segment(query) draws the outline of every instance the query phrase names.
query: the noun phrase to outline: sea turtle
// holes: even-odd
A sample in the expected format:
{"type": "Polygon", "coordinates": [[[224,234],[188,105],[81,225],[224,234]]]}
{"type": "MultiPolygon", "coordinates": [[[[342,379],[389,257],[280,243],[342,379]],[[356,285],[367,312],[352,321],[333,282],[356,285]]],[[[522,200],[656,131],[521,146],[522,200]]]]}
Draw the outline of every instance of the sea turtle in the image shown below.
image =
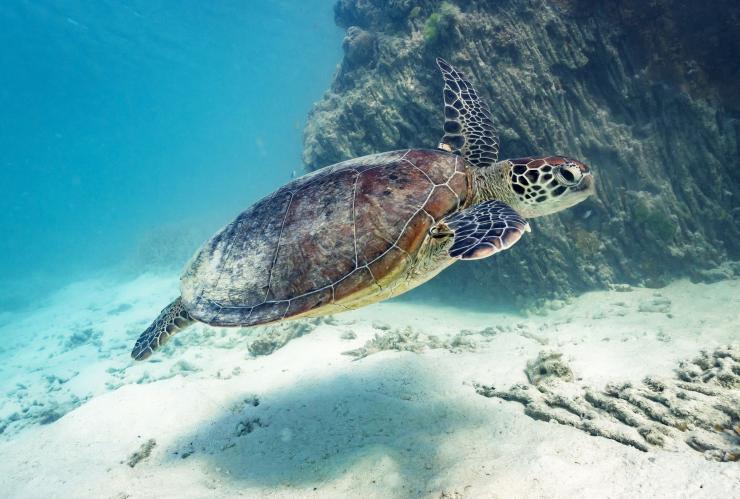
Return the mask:
{"type": "Polygon", "coordinates": [[[561,156],[531,157],[498,161],[498,139],[487,104],[480,98],[469,81],[446,61],[436,59],[444,79],[444,134],[437,149],[411,149],[370,155],[332,165],[295,179],[250,207],[200,247],[181,276],[180,294],[137,339],[131,357],[143,361],[176,333],[197,321],[216,326],[251,326],[304,317],[314,317],[354,309],[398,295],[425,282],[456,261],[485,258],[513,246],[530,227],[525,218],[554,213],[581,202],[594,192],[594,180],[586,164],[561,156]]]}

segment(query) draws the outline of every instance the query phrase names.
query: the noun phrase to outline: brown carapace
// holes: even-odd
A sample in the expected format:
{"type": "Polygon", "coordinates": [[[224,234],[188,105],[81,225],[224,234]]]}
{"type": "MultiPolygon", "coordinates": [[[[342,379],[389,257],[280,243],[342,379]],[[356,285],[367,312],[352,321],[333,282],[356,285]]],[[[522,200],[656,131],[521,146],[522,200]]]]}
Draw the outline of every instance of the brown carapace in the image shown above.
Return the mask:
{"type": "Polygon", "coordinates": [[[356,307],[356,302],[373,293],[391,297],[396,286],[389,277],[410,266],[433,225],[465,205],[470,187],[462,158],[434,150],[406,150],[375,155],[345,162],[288,184],[244,212],[206,244],[182,279],[181,292],[192,317],[212,325],[225,326],[262,324],[300,315],[325,307],[336,312],[356,307]]]}

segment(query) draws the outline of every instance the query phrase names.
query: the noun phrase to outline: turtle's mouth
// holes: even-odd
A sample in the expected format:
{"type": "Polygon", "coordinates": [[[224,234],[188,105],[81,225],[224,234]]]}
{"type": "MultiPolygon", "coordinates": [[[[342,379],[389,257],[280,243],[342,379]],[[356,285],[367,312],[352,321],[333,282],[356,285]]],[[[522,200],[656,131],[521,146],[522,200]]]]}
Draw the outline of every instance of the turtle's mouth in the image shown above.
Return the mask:
{"type": "Polygon", "coordinates": [[[578,185],[572,188],[573,191],[580,192],[586,191],[587,195],[591,195],[595,193],[595,182],[592,173],[585,173],[578,185]]]}

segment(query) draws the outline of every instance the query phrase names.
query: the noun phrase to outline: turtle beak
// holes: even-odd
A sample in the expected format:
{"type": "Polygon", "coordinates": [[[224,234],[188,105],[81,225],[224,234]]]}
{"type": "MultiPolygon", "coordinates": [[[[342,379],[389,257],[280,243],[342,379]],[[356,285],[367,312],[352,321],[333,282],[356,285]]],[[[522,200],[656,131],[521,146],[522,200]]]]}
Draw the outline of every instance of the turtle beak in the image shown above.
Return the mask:
{"type": "Polygon", "coordinates": [[[595,194],[595,181],[593,175],[589,172],[585,173],[581,181],[575,189],[577,192],[585,191],[586,196],[590,196],[595,194]]]}

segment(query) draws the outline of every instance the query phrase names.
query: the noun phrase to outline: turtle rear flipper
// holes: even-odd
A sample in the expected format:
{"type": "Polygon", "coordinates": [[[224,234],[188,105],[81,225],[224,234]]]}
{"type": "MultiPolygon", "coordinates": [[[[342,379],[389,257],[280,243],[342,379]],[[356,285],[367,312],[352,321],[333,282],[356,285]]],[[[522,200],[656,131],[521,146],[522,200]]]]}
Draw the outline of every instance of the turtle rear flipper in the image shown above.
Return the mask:
{"type": "Polygon", "coordinates": [[[162,346],[169,340],[171,336],[193,324],[195,321],[189,314],[182,304],[182,299],[179,297],[162,310],[157,318],[140,336],[137,340],[131,352],[131,357],[138,361],[144,360],[150,356],[153,352],[162,346]]]}
{"type": "Polygon", "coordinates": [[[524,233],[531,231],[528,223],[521,215],[508,205],[498,200],[492,200],[471,207],[465,210],[453,214],[442,220],[443,228],[438,228],[439,234],[454,234],[453,243],[448,252],[451,257],[461,259],[478,259],[487,257],[511,247],[521,238],[524,233]]]}

